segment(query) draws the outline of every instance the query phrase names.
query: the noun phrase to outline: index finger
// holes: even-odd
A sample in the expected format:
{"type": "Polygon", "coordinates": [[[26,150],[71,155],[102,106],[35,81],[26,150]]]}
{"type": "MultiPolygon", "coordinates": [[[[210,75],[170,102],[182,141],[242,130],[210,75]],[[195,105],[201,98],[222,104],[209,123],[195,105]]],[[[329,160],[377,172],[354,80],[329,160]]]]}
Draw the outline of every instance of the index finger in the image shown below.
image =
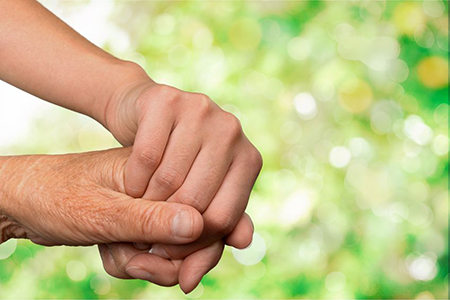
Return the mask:
{"type": "Polygon", "coordinates": [[[160,163],[174,124],[172,115],[167,113],[164,107],[153,106],[155,107],[148,108],[152,110],[152,117],[148,113],[139,123],[132,152],[126,164],[125,171],[125,188],[128,195],[135,198],[142,197],[146,190],[150,179],[160,163]]]}

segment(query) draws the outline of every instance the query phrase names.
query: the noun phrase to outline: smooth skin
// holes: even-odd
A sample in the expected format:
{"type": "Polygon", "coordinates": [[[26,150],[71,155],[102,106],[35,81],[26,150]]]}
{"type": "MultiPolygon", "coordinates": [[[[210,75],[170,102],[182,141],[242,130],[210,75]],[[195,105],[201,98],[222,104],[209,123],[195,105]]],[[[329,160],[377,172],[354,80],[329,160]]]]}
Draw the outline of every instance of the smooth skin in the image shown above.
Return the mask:
{"type": "Polygon", "coordinates": [[[133,198],[181,203],[196,209],[203,217],[203,229],[198,239],[175,246],[173,242],[136,240],[131,245],[131,236],[122,240],[99,242],[99,248],[107,273],[120,278],[139,278],[163,285],[171,285],[179,283],[184,292],[190,292],[210,269],[216,265],[222,253],[224,242],[239,249],[250,245],[253,229],[249,216],[244,213],[251,190],[262,166],[261,155],[245,136],[237,118],[224,111],[204,94],[185,92],[172,87],[156,83],[136,64],[115,58],[89,42],[34,0],[1,0],[0,5],[0,79],[45,100],[92,117],[102,124],[125,146],[132,146],[131,152],[124,166],[124,191],[133,198]],[[144,253],[152,247],[152,254],[144,253]]]}

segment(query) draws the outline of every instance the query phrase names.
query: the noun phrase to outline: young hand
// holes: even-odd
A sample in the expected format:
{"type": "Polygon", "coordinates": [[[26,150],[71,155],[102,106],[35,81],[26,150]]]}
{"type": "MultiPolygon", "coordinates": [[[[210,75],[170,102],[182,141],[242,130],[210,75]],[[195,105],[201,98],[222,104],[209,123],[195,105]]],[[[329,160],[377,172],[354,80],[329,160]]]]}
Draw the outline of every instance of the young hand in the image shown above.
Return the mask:
{"type": "MultiPolygon", "coordinates": [[[[262,162],[260,154],[244,135],[240,124],[237,118],[221,109],[205,95],[201,94],[184,92],[169,86],[157,84],[148,78],[126,87],[119,91],[107,106],[105,117],[105,125],[123,145],[133,145],[133,151],[126,166],[125,177],[125,189],[130,196],[154,200],[184,203],[194,207],[204,215],[205,230],[199,240],[192,244],[184,247],[170,247],[154,246],[154,252],[162,257],[181,259],[199,250],[201,251],[187,260],[198,266],[205,257],[211,257],[211,261],[193,275],[187,276],[181,271],[179,281],[183,290],[189,290],[196,286],[201,278],[220,257],[221,251],[209,251],[210,255],[202,254],[201,249],[207,253],[208,248],[233,232],[228,241],[238,248],[246,247],[251,241],[253,229],[250,219],[242,216],[252,188],[261,167],[262,162]],[[170,255],[165,254],[162,249],[166,250],[170,255]],[[236,227],[239,221],[241,226],[236,227]]],[[[110,245],[112,253],[115,245],[110,245]]],[[[115,256],[123,258],[124,254],[115,256]]],[[[124,265],[122,260],[118,265],[124,265]]]]}

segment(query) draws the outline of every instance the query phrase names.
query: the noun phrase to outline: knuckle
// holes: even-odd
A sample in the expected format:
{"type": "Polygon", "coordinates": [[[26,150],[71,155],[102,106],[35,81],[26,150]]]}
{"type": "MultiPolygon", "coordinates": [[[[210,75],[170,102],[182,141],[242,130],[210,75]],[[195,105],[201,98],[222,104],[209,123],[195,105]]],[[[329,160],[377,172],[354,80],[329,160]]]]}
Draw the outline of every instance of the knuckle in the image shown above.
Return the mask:
{"type": "Polygon", "coordinates": [[[177,89],[173,87],[165,85],[161,85],[158,91],[159,93],[165,101],[164,103],[167,105],[171,106],[175,105],[178,101],[180,93],[181,92],[177,89]]]}
{"type": "Polygon", "coordinates": [[[257,149],[253,147],[253,150],[251,151],[250,158],[250,163],[253,167],[259,171],[262,167],[263,165],[263,159],[261,154],[257,149]]]}
{"type": "Polygon", "coordinates": [[[203,197],[197,194],[198,193],[186,192],[181,192],[180,194],[176,196],[175,200],[179,203],[191,206],[200,211],[203,211],[204,207],[203,206],[204,200],[203,202],[203,197]]]}
{"type": "Polygon", "coordinates": [[[168,85],[162,84],[158,86],[158,91],[160,94],[167,95],[173,94],[176,90],[176,89],[168,85]]]}
{"type": "Polygon", "coordinates": [[[172,191],[178,189],[181,185],[181,181],[182,179],[179,173],[179,172],[174,169],[165,169],[155,175],[155,184],[160,188],[161,188],[172,191]]]}
{"type": "Polygon", "coordinates": [[[215,234],[222,236],[226,236],[230,234],[234,228],[235,224],[236,224],[234,218],[229,215],[225,214],[221,213],[223,214],[216,214],[210,221],[209,227],[213,232],[215,234]]]}
{"type": "Polygon", "coordinates": [[[197,94],[196,99],[196,103],[195,101],[196,108],[202,115],[206,115],[211,111],[212,107],[212,101],[207,95],[203,94],[197,94]]]}
{"type": "Polygon", "coordinates": [[[242,133],[242,127],[240,122],[238,118],[232,114],[227,112],[226,112],[224,116],[225,121],[224,122],[224,127],[227,133],[227,136],[231,138],[232,142],[233,141],[241,137],[242,133]]]}
{"type": "Polygon", "coordinates": [[[138,151],[137,158],[139,162],[140,163],[145,166],[151,168],[155,168],[160,163],[161,157],[161,156],[157,150],[152,148],[146,147],[145,149],[138,151]]]}

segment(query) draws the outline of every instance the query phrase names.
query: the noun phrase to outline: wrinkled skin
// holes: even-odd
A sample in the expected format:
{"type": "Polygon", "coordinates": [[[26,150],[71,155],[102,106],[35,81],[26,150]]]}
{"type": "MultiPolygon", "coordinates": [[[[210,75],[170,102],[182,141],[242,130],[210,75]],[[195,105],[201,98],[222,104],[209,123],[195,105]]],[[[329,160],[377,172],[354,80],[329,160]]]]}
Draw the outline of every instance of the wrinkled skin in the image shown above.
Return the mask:
{"type": "Polygon", "coordinates": [[[203,229],[203,221],[201,215],[192,207],[181,204],[151,201],[131,198],[124,193],[124,167],[131,151],[130,147],[103,151],[64,155],[42,155],[7,157],[0,158],[0,176],[2,187],[0,202],[1,242],[11,238],[27,238],[35,243],[48,246],[63,245],[84,246],[105,243],[124,241],[138,243],[166,242],[183,244],[193,241],[199,237],[203,229]],[[183,211],[190,215],[190,233],[184,237],[177,237],[172,227],[174,216],[183,211]]]}

